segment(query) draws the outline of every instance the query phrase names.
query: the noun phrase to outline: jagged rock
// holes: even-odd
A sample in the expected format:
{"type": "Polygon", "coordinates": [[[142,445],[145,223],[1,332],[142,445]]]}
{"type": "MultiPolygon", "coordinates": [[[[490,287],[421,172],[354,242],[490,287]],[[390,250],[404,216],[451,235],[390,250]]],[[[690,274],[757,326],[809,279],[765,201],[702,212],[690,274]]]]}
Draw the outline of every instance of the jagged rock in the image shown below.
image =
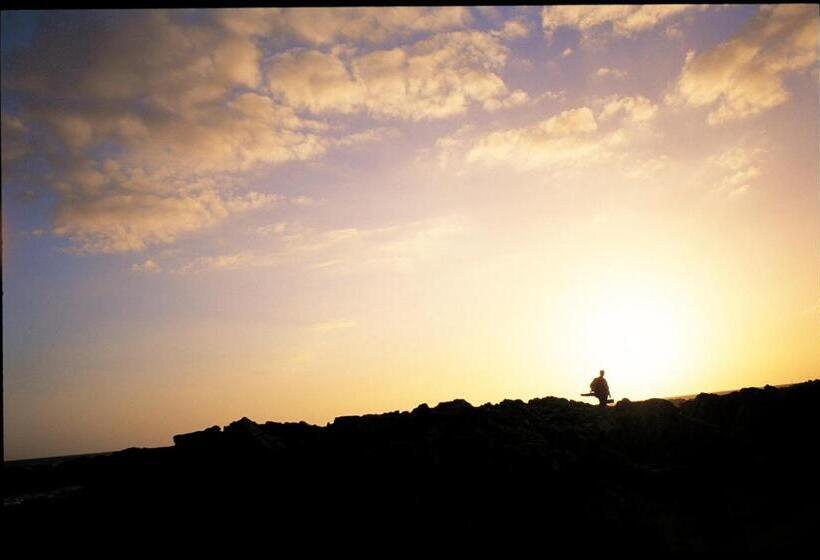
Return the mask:
{"type": "Polygon", "coordinates": [[[432,409],[438,412],[456,412],[471,409],[473,409],[473,407],[470,403],[463,399],[456,399],[454,400],[440,403],[432,409]]]}
{"type": "Polygon", "coordinates": [[[641,554],[684,556],[710,551],[739,554],[761,551],[789,556],[815,541],[817,504],[820,493],[812,447],[820,425],[820,380],[782,388],[746,389],[722,396],[702,394],[677,404],[658,399],[633,402],[623,398],[610,409],[553,397],[473,406],[463,399],[416,407],[413,411],[338,417],[324,428],[303,423],[255,423],[245,417],[226,426],[175,436],[173,449],[137,449],[40,466],[5,468],[4,483],[11,493],[3,519],[5,534],[17,535],[21,526],[48,532],[76,521],[78,528],[104,526],[108,520],[121,526],[147,519],[170,526],[185,518],[195,525],[225,528],[236,522],[236,536],[245,535],[250,525],[278,540],[332,539],[368,532],[404,542],[437,537],[460,543],[490,535],[508,542],[530,537],[555,549],[586,547],[599,554],[617,548],[641,554]],[[43,498],[29,503],[14,496],[51,494],[59,487],[83,487],[83,492],[63,494],[59,505],[43,498]],[[588,541],[590,527],[599,527],[598,541],[588,541]]]}
{"type": "Polygon", "coordinates": [[[202,450],[217,445],[220,440],[221,432],[221,428],[215,425],[204,430],[189,433],[174,435],[173,440],[175,446],[183,450],[202,450]]]}
{"type": "Polygon", "coordinates": [[[243,418],[230,424],[224,428],[223,435],[227,443],[235,451],[263,452],[270,453],[279,452],[285,449],[286,445],[283,439],[267,433],[264,429],[254,422],[244,416],[243,418]]]}

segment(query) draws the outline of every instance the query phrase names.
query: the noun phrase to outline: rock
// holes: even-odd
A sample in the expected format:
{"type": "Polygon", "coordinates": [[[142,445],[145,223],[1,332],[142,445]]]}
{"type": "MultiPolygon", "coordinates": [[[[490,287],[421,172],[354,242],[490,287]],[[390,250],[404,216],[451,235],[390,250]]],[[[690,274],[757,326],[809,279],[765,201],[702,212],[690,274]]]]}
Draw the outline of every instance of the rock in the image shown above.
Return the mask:
{"type": "Polygon", "coordinates": [[[182,450],[203,450],[218,445],[221,435],[221,428],[216,425],[201,431],[175,435],[173,436],[174,446],[182,450]]]}
{"type": "Polygon", "coordinates": [[[472,405],[464,399],[454,399],[456,400],[442,402],[432,409],[438,412],[456,412],[460,411],[473,409],[472,405]]]}
{"type": "Polygon", "coordinates": [[[235,450],[243,450],[251,452],[262,452],[269,453],[278,452],[284,450],[286,446],[282,438],[271,435],[264,430],[259,425],[244,416],[243,418],[226,426],[223,433],[228,444],[235,450]]]}

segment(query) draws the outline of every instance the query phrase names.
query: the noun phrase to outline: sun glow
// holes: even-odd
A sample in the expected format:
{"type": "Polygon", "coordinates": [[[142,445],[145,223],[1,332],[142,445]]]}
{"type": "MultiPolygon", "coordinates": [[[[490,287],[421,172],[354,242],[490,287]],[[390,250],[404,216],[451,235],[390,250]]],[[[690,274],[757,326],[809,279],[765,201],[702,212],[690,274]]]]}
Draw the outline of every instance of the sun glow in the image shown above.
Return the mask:
{"type": "MultiPolygon", "coordinates": [[[[696,335],[696,317],[685,291],[674,292],[660,281],[655,284],[632,285],[628,282],[605,283],[576,287],[563,301],[561,334],[546,345],[548,355],[543,357],[553,363],[560,364],[561,370],[571,377],[587,375],[590,379],[601,369],[605,370],[615,399],[626,398],[637,399],[675,395],[683,378],[697,367],[704,350],[702,343],[696,335]]],[[[586,385],[582,384],[577,389],[586,391],[586,385]]]]}
{"type": "Polygon", "coordinates": [[[583,312],[578,326],[579,344],[584,354],[617,377],[618,383],[630,394],[655,394],[655,387],[667,381],[668,377],[678,372],[690,349],[687,333],[687,319],[683,310],[675,301],[653,295],[619,294],[596,302],[583,312]]]}

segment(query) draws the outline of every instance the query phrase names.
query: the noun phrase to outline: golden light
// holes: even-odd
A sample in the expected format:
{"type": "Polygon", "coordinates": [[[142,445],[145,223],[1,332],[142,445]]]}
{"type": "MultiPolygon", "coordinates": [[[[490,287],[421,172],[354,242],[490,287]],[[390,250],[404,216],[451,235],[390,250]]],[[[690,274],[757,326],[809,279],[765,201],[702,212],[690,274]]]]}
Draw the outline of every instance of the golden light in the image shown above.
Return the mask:
{"type": "Polygon", "coordinates": [[[576,286],[564,296],[559,315],[561,323],[554,325],[549,335],[551,340],[545,344],[545,360],[560,364],[561,372],[572,386],[568,391],[586,392],[590,380],[602,369],[606,371],[613,397],[617,400],[623,398],[636,399],[673,396],[678,392],[682,380],[698,368],[705,350],[697,333],[696,316],[686,292],[659,278],[637,282],[610,280],[576,286]]]}

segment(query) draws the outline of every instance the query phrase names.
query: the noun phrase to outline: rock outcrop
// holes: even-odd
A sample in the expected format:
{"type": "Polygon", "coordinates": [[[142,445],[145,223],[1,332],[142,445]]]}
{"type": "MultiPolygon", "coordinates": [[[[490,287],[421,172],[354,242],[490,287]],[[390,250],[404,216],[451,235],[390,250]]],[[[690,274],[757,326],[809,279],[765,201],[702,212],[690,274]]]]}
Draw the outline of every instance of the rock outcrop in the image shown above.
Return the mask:
{"type": "Polygon", "coordinates": [[[622,547],[632,553],[675,554],[767,552],[789,554],[812,542],[820,524],[815,510],[820,494],[814,449],[820,424],[820,380],[781,388],[745,389],[723,396],[702,394],[677,404],[657,398],[635,403],[624,399],[608,409],[553,397],[475,406],[461,399],[402,412],[340,417],[324,427],[301,423],[253,422],[245,417],[225,427],[177,435],[171,448],[135,449],[51,465],[6,465],[4,522],[15,536],[35,528],[45,532],[73,524],[101,527],[114,520],[151,519],[161,523],[218,526],[222,532],[258,530],[280,541],[338,539],[361,534],[419,545],[443,539],[453,543],[549,543],[549,550],[577,548],[586,552],[612,552],[622,547]],[[61,486],[74,489],[56,499],[34,498],[61,486]]]}

